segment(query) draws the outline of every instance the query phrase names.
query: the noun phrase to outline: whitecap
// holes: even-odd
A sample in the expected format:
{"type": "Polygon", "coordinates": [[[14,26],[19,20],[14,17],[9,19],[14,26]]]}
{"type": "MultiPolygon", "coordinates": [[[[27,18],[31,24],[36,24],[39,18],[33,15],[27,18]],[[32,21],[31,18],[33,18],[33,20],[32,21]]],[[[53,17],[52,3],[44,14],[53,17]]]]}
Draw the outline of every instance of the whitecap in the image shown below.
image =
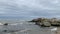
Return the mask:
{"type": "Polygon", "coordinates": [[[1,22],[0,25],[3,25],[1,22]]]}

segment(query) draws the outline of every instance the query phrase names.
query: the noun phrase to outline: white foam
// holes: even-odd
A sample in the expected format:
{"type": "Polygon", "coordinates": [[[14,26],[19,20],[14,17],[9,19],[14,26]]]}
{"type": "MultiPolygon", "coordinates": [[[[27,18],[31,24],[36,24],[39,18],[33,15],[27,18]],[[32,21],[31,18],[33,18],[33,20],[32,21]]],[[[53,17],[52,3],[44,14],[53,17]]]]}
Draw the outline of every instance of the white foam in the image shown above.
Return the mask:
{"type": "Polygon", "coordinates": [[[31,29],[24,29],[26,30],[22,30],[19,32],[24,32],[29,30],[31,29]]]}
{"type": "Polygon", "coordinates": [[[11,25],[18,25],[18,24],[22,25],[24,23],[16,23],[14,24],[8,24],[11,25]]]}
{"type": "Polygon", "coordinates": [[[57,27],[56,27],[52,29],[50,30],[52,31],[56,31],[57,29],[57,27]]]}
{"type": "Polygon", "coordinates": [[[3,25],[1,22],[0,25],[3,25]]]}

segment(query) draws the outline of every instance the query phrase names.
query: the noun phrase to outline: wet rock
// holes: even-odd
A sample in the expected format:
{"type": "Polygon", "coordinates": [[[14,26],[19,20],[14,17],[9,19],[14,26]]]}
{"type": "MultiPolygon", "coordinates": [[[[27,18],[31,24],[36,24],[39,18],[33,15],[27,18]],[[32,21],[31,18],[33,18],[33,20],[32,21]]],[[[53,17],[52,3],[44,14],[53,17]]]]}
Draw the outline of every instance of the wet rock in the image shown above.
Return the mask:
{"type": "Polygon", "coordinates": [[[42,24],[46,27],[50,27],[52,25],[48,22],[45,22],[42,24]]]}
{"type": "Polygon", "coordinates": [[[9,24],[7,23],[3,24],[7,26],[9,24]]]}
{"type": "Polygon", "coordinates": [[[60,26],[60,23],[51,23],[52,26],[60,26]]]}
{"type": "Polygon", "coordinates": [[[56,18],[50,18],[52,19],[44,18],[39,18],[31,20],[31,22],[35,22],[36,25],[43,26],[47,26],[45,27],[52,26],[60,26],[60,20],[56,18]]]}
{"type": "Polygon", "coordinates": [[[7,32],[7,30],[3,30],[3,32],[7,32]]]}

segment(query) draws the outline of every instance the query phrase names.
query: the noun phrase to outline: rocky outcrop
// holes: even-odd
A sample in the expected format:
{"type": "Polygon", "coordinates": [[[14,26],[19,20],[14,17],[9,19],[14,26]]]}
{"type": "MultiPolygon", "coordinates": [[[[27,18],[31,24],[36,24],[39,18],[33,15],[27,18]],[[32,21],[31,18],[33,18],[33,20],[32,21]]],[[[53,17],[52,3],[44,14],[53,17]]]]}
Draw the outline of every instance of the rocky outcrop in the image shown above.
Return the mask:
{"type": "Polygon", "coordinates": [[[6,26],[9,24],[7,23],[3,24],[6,26]]]}
{"type": "Polygon", "coordinates": [[[36,25],[48,27],[53,26],[60,26],[60,20],[56,18],[50,18],[52,19],[44,18],[36,18],[38,19],[34,19],[29,22],[35,22],[36,25]]]}

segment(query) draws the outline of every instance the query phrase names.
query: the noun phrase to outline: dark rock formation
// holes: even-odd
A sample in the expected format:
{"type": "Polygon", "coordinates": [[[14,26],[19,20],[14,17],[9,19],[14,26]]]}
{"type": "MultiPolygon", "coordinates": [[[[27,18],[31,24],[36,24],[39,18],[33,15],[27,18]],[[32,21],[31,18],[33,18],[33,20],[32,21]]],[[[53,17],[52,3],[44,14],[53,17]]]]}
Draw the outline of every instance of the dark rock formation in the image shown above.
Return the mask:
{"type": "Polygon", "coordinates": [[[3,30],[3,32],[7,32],[7,30],[3,30]]]}
{"type": "Polygon", "coordinates": [[[3,24],[7,26],[9,24],[7,23],[3,24]]]}
{"type": "Polygon", "coordinates": [[[29,22],[35,22],[36,25],[48,27],[53,26],[60,26],[60,20],[56,18],[50,18],[52,19],[44,18],[36,18],[38,19],[34,19],[29,22]]]}

